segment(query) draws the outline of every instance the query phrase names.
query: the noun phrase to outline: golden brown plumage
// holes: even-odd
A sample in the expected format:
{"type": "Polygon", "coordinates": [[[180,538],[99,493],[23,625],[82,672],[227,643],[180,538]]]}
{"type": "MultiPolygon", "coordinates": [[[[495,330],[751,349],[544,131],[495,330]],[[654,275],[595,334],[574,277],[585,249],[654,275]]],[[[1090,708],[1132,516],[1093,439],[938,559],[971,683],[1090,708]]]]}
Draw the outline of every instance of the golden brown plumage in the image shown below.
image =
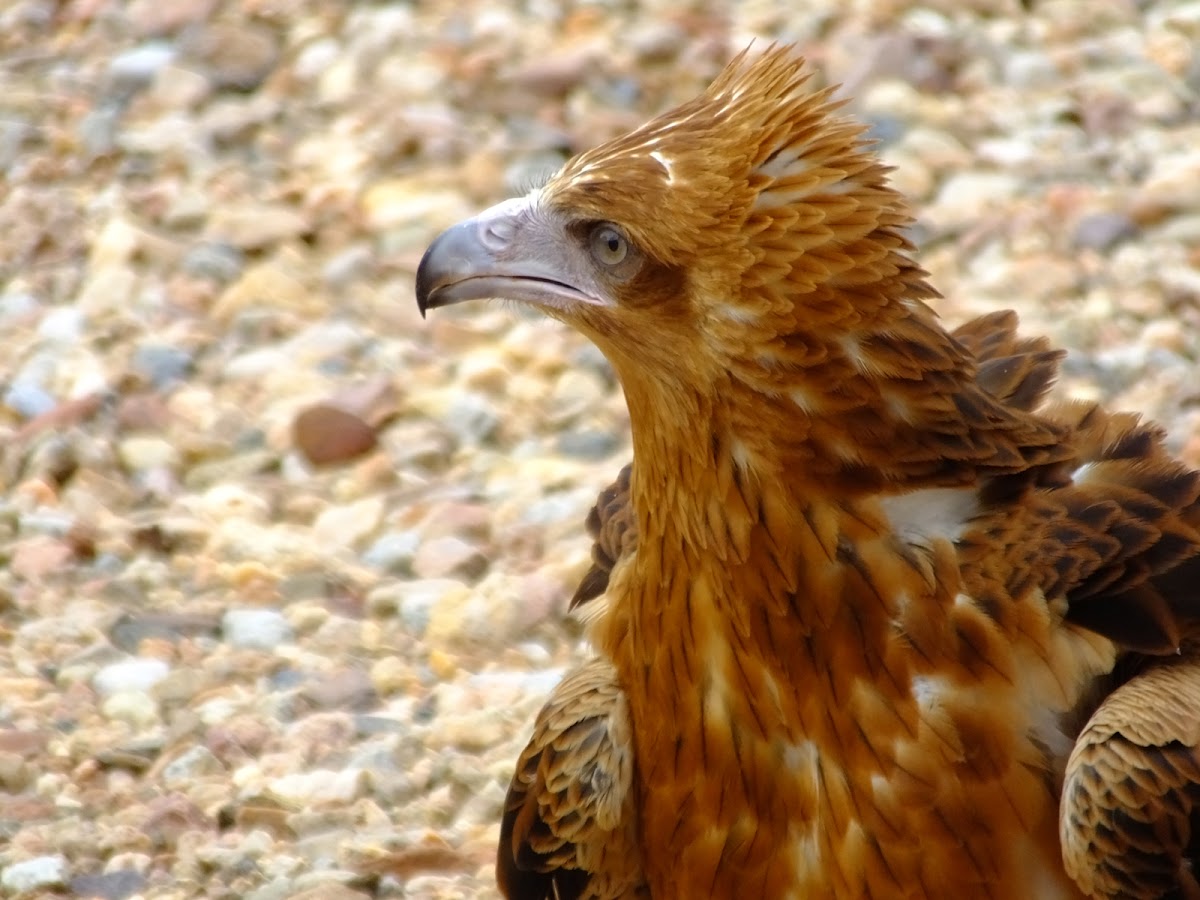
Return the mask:
{"type": "Polygon", "coordinates": [[[633,789],[633,751],[627,705],[611,662],[597,658],[566,675],[539,716],[530,743],[521,756],[506,799],[497,870],[499,885],[507,897],[576,897],[591,900],[649,897],[642,876],[633,789]]]}
{"type": "Polygon", "coordinates": [[[602,497],[590,519],[595,563],[573,601],[586,616],[598,657],[555,691],[513,779],[497,867],[508,897],[937,898],[1180,897],[1193,890],[1196,706],[1167,699],[1200,694],[1197,642],[1200,476],[1168,457],[1159,429],[1088,403],[1042,403],[1061,356],[1043,340],[1018,337],[1011,312],[982,317],[948,333],[925,302],[935,297],[902,234],[910,216],[854,124],[838,117],[827,91],[806,92],[801,63],[784,47],[737,58],[702,97],[572,161],[542,188],[452,228],[430,246],[417,277],[421,309],[489,295],[530,302],[581,330],[603,350],[620,378],[630,410],[635,464],[602,497]],[[591,791],[606,785],[603,823],[591,791]]]}

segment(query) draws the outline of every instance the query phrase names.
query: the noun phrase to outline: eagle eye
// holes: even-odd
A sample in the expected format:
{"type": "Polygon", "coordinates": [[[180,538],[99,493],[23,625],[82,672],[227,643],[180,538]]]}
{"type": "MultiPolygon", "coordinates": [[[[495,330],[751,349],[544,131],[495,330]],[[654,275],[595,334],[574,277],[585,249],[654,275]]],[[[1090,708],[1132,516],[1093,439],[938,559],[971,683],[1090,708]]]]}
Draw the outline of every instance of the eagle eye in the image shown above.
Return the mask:
{"type": "Polygon", "coordinates": [[[621,230],[609,223],[600,223],[592,228],[588,239],[590,252],[595,261],[607,268],[615,267],[621,264],[629,254],[630,249],[628,240],[621,230]]]}

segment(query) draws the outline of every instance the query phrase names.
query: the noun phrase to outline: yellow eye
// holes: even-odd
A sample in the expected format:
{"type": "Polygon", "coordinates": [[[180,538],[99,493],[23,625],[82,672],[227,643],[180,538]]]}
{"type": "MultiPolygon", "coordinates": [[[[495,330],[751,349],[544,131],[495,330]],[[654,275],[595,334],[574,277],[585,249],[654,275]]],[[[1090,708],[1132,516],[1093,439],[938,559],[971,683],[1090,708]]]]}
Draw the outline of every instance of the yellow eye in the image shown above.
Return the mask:
{"type": "Polygon", "coordinates": [[[629,252],[628,240],[618,228],[610,224],[602,223],[592,229],[589,239],[591,254],[596,261],[605,266],[610,267],[617,266],[625,260],[629,252]]]}

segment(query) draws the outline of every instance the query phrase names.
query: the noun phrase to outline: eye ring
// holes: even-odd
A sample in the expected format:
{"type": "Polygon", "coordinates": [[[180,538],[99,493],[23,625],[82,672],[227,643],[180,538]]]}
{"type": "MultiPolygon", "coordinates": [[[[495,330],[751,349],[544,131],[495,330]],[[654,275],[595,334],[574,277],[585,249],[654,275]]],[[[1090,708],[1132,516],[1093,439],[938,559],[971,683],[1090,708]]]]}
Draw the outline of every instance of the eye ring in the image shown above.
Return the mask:
{"type": "Polygon", "coordinates": [[[630,244],[628,239],[618,227],[610,223],[602,222],[593,227],[588,238],[589,250],[593,258],[600,264],[608,268],[618,267],[630,254],[630,244]]]}

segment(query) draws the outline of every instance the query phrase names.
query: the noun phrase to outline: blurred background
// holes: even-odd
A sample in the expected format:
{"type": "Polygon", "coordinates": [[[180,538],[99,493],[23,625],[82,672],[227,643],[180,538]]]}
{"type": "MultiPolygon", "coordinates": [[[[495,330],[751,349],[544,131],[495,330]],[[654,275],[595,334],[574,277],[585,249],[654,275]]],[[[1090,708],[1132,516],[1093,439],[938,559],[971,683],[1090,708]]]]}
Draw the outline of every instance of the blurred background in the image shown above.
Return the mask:
{"type": "Polygon", "coordinates": [[[841,82],[920,217],[912,232],[949,322],[1006,306],[1071,352],[1059,390],[1146,412],[1167,427],[1173,450],[1200,463],[1200,2],[953,0],[932,4],[877,0],[705,4],[661,1],[356,3],[319,0],[6,0],[0,9],[0,894],[28,897],[449,898],[495,896],[491,863],[505,787],[544,695],[582,650],[564,607],[589,558],[585,512],[629,456],[625,404],[602,356],[565,327],[494,303],[417,315],[411,282],[423,248],[440,229],[540,180],[567,157],[698,93],[732,55],[755,39],[795,41],[823,82],[841,82]]]}

